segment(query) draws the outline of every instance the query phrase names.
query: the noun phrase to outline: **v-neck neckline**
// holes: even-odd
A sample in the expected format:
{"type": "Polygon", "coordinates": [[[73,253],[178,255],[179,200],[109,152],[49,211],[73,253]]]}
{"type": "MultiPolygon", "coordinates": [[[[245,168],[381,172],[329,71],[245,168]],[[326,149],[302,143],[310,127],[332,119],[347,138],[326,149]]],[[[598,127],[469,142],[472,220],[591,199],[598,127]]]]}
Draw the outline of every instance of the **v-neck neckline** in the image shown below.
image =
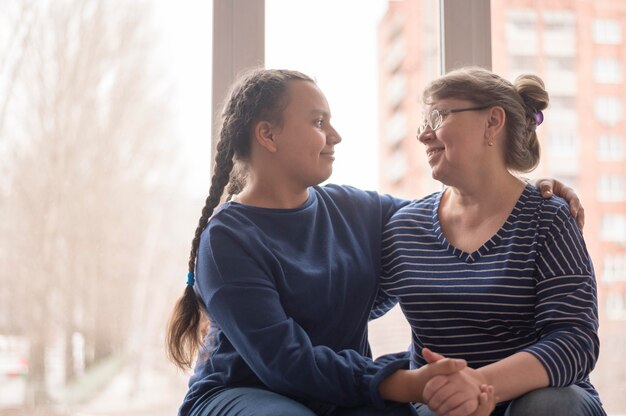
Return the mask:
{"type": "Polygon", "coordinates": [[[521,194],[509,215],[500,229],[476,250],[470,253],[464,251],[456,247],[449,242],[443,234],[441,227],[438,211],[443,193],[443,192],[438,193],[436,197],[433,205],[431,214],[433,227],[432,232],[434,236],[441,245],[449,254],[458,258],[465,263],[473,263],[485,255],[499,243],[504,235],[514,226],[514,220],[522,209],[529,197],[530,189],[530,185],[526,184],[521,194]]]}

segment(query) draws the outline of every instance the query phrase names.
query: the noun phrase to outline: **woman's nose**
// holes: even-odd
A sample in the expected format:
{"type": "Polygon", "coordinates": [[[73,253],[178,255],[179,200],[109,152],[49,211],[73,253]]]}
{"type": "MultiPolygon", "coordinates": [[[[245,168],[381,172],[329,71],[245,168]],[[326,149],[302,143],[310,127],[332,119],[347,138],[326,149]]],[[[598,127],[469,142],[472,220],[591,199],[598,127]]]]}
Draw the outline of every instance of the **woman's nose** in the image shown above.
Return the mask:
{"type": "Polygon", "coordinates": [[[416,135],[417,140],[422,143],[424,143],[432,139],[434,134],[433,130],[429,128],[426,128],[425,130],[420,133],[416,135]]]}

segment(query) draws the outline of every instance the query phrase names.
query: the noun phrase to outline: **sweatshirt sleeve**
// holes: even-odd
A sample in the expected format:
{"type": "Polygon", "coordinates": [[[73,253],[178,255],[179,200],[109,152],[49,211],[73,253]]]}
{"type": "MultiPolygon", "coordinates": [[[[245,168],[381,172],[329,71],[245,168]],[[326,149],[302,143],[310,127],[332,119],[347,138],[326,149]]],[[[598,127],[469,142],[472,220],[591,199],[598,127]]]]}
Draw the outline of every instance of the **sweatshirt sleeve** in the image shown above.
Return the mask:
{"type": "Polygon", "coordinates": [[[304,329],[286,314],[281,304],[281,299],[266,265],[257,263],[254,258],[246,253],[246,244],[225,230],[214,227],[210,233],[205,232],[201,241],[197,271],[197,289],[213,321],[217,322],[226,337],[257,377],[271,390],[292,397],[321,401],[343,406],[370,405],[380,409],[387,406],[378,393],[379,383],[397,369],[406,367],[406,360],[378,363],[354,350],[335,351],[323,345],[313,345],[304,329]]]}
{"type": "Polygon", "coordinates": [[[535,312],[537,326],[541,334],[538,342],[525,349],[539,359],[547,371],[551,386],[566,386],[586,378],[594,367],[599,354],[598,323],[596,285],[592,264],[579,228],[567,210],[566,205],[558,208],[547,233],[545,241],[540,249],[537,264],[537,283],[536,290],[537,302],[535,312]]]}

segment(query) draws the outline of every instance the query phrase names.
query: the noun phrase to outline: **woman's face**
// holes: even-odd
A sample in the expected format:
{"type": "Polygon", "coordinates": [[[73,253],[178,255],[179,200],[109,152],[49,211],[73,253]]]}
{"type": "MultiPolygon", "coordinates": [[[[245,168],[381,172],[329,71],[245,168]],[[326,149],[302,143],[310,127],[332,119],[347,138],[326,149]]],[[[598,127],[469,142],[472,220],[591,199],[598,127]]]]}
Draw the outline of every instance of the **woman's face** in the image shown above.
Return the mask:
{"type": "Polygon", "coordinates": [[[302,186],[316,185],[326,180],[331,175],[334,159],[334,147],[342,139],[331,124],[331,114],[329,106],[325,97],[321,91],[314,83],[306,81],[291,81],[288,90],[288,103],[282,115],[282,124],[276,128],[274,135],[277,145],[277,155],[276,162],[281,164],[284,169],[284,174],[302,186]]]}
{"type": "Polygon", "coordinates": [[[476,110],[448,113],[447,110],[470,109],[481,106],[468,100],[452,99],[435,100],[429,105],[425,107],[425,118],[429,115],[432,110],[438,110],[442,115],[442,124],[434,131],[429,127],[418,136],[419,141],[424,145],[428,162],[431,167],[433,178],[445,184],[453,186],[461,179],[471,175],[480,164],[485,154],[485,131],[488,110],[476,110]]]}

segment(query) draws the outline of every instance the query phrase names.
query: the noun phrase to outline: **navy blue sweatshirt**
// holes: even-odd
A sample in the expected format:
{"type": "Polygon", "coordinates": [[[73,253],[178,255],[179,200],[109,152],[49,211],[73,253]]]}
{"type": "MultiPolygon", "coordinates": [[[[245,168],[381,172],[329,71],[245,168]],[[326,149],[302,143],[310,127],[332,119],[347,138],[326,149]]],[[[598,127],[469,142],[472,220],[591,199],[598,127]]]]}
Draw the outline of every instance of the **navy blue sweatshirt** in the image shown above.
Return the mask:
{"type": "Polygon", "coordinates": [[[385,363],[372,361],[367,336],[367,322],[378,290],[382,230],[385,224],[406,201],[345,186],[328,185],[309,188],[309,198],[303,206],[295,209],[264,209],[232,202],[224,204],[214,215],[202,235],[198,253],[195,289],[211,319],[210,331],[180,411],[183,416],[211,395],[225,388],[239,386],[263,387],[306,403],[327,403],[339,406],[369,405],[380,408],[386,406],[378,392],[378,386],[383,379],[398,368],[407,367],[407,360],[394,360],[385,363]]]}

